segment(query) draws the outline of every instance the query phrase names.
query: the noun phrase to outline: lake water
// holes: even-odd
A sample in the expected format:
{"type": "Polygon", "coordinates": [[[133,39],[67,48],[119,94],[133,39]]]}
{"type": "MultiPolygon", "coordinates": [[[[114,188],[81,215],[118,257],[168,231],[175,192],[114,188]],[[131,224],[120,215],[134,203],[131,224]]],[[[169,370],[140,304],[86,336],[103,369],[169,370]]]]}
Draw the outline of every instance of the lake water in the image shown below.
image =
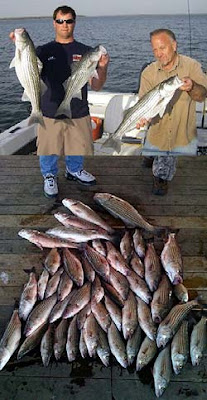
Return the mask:
{"type": "MultiPolygon", "coordinates": [[[[104,45],[107,49],[110,56],[110,61],[107,81],[104,86],[104,90],[109,91],[118,91],[125,92],[136,91],[138,84],[139,76],[141,69],[144,64],[153,60],[149,39],[149,31],[163,27],[171,29],[175,32],[178,42],[178,46],[179,52],[191,56],[201,62],[204,70],[207,70],[207,14],[201,15],[190,15],[190,25],[188,15],[149,15],[106,17],[78,17],[75,30],[75,35],[76,39],[88,45],[94,46],[98,44],[104,45]]],[[[14,56],[15,48],[8,37],[9,33],[17,27],[25,27],[28,31],[36,47],[54,39],[54,34],[52,20],[51,18],[26,18],[24,19],[16,19],[0,20],[0,47],[1,51],[0,58],[0,132],[28,116],[28,111],[29,103],[22,103],[21,98],[23,90],[16,76],[14,69],[9,69],[9,64],[14,56]]]]}

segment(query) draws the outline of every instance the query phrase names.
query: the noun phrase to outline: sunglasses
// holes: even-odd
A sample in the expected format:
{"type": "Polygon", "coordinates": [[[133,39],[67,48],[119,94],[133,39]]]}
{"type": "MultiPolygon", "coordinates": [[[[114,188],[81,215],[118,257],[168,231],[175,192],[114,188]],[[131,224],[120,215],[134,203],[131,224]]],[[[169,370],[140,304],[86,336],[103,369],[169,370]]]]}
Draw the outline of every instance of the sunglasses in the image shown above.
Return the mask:
{"type": "Polygon", "coordinates": [[[66,24],[71,24],[75,22],[75,20],[73,19],[66,19],[68,20],[64,19],[57,19],[54,21],[58,24],[64,24],[62,23],[66,22],[66,24]]]}

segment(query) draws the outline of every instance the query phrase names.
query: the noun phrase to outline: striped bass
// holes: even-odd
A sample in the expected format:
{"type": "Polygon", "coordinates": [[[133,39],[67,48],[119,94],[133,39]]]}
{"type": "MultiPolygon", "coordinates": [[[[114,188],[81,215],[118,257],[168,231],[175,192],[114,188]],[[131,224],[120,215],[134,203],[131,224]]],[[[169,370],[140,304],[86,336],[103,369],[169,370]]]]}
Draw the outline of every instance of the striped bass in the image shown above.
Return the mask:
{"type": "Polygon", "coordinates": [[[22,98],[23,101],[31,101],[32,111],[31,115],[29,119],[29,125],[36,123],[40,123],[43,127],[44,125],[42,112],[40,109],[41,85],[43,90],[46,90],[46,86],[40,79],[40,74],[42,67],[41,61],[37,58],[34,45],[27,31],[23,28],[19,28],[14,30],[15,42],[16,47],[15,56],[10,65],[10,69],[11,68],[15,67],[16,73],[20,83],[24,87],[24,92],[22,98]]]}
{"type": "Polygon", "coordinates": [[[179,304],[173,307],[169,313],[165,318],[160,324],[158,328],[157,339],[156,339],[158,347],[165,346],[168,342],[175,334],[179,328],[182,322],[193,307],[198,305],[198,302],[195,300],[193,300],[183,304],[179,304]]]}
{"type": "Polygon", "coordinates": [[[0,370],[2,370],[11,357],[12,355],[18,347],[20,342],[21,336],[21,322],[18,314],[18,310],[14,310],[8,325],[6,329],[0,342],[0,370]]]}
{"type": "Polygon", "coordinates": [[[65,90],[65,95],[63,100],[58,108],[55,116],[64,115],[71,119],[71,110],[70,106],[71,100],[75,97],[82,100],[82,94],[81,90],[85,84],[89,81],[90,78],[94,77],[98,77],[96,69],[98,62],[102,55],[108,54],[106,50],[103,46],[99,45],[91,50],[84,54],[79,62],[74,62],[71,66],[71,74],[64,84],[65,90]]]}
{"type": "Polygon", "coordinates": [[[187,362],[189,353],[189,349],[188,328],[188,321],[184,320],[181,325],[179,329],[173,338],[171,345],[171,356],[173,368],[175,374],[179,374],[184,366],[187,362]]]}
{"type": "Polygon", "coordinates": [[[183,268],[182,258],[179,246],[178,246],[175,233],[169,233],[168,237],[168,241],[165,244],[161,254],[161,260],[163,267],[165,270],[170,280],[173,284],[174,285],[176,285],[183,282],[182,274],[183,268]]]}
{"type": "Polygon", "coordinates": [[[190,343],[190,353],[192,365],[195,366],[199,365],[202,358],[204,354],[206,347],[207,340],[207,336],[206,325],[207,319],[204,315],[199,322],[195,325],[191,334],[190,343]]]}
{"type": "Polygon", "coordinates": [[[170,381],[170,378],[172,373],[172,369],[170,355],[170,345],[168,345],[161,351],[155,361],[153,369],[153,374],[155,390],[156,397],[160,397],[163,394],[167,387],[170,381]]]}
{"type": "Polygon", "coordinates": [[[160,228],[152,225],[145,220],[131,204],[124,200],[114,195],[107,193],[96,193],[94,196],[94,200],[102,206],[111,214],[116,218],[120,218],[127,226],[132,228],[139,227],[153,233],[159,233],[160,228]]]}
{"type": "Polygon", "coordinates": [[[137,123],[142,119],[150,120],[158,114],[162,118],[164,114],[167,105],[173,97],[176,90],[184,84],[176,75],[167,79],[160,83],[151,90],[140,99],[138,100],[136,104],[127,110],[122,121],[116,130],[103,144],[104,147],[112,147],[118,152],[120,152],[121,146],[121,140],[124,135],[132,130],[136,128],[137,123]]]}

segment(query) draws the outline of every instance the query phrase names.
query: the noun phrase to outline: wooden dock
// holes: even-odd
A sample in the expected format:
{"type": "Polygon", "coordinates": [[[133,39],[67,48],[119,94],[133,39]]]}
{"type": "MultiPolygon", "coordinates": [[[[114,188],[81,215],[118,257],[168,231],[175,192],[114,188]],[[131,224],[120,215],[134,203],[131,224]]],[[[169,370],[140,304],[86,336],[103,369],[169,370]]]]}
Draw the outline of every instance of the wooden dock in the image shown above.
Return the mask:
{"type": "MultiPolygon", "coordinates": [[[[151,195],[152,175],[151,169],[141,166],[142,157],[89,157],[85,159],[85,168],[97,177],[97,185],[90,188],[73,182],[66,181],[64,177],[64,159],[59,160],[59,195],[56,201],[44,198],[41,178],[37,156],[0,156],[0,336],[1,336],[11,315],[16,300],[18,300],[27,276],[23,269],[28,269],[34,266],[39,272],[47,251],[42,252],[35,246],[16,235],[21,228],[31,228],[43,230],[58,224],[52,213],[65,210],[60,201],[65,197],[71,197],[82,201],[95,209],[112,224],[123,228],[123,224],[102,210],[93,201],[94,192],[108,192],[123,198],[135,206],[144,217],[153,224],[169,226],[173,229],[179,229],[177,239],[181,249],[184,265],[184,283],[188,287],[191,298],[199,296],[201,302],[207,305],[207,157],[179,157],[176,175],[170,184],[168,194],[163,197],[151,195]]],[[[52,361],[48,368],[42,366],[39,353],[26,356],[17,362],[14,356],[0,374],[0,400],[64,400],[72,396],[74,400],[98,399],[111,400],[151,400],[155,398],[151,374],[136,374],[135,367],[125,370],[113,361],[112,367],[106,368],[98,361],[86,360],[69,364],[65,360],[58,362],[52,361]]],[[[207,398],[207,353],[200,366],[193,368],[189,362],[179,376],[172,375],[171,383],[161,399],[178,399],[183,400],[187,398],[203,400],[207,398]]]]}

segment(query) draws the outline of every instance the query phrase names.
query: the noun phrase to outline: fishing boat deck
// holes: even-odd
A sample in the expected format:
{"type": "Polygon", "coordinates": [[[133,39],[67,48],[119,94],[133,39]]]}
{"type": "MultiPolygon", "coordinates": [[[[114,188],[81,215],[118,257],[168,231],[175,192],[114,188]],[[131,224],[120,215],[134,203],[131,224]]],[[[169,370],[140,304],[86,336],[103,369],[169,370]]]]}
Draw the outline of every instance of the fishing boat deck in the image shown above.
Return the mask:
{"type": "MultiPolygon", "coordinates": [[[[183,256],[184,266],[184,283],[188,287],[191,298],[199,296],[202,303],[207,304],[207,157],[179,157],[176,176],[170,184],[168,194],[163,197],[151,195],[152,179],[151,169],[141,166],[142,157],[89,157],[85,159],[85,168],[97,177],[97,186],[86,187],[74,182],[66,181],[64,177],[64,160],[60,159],[59,188],[59,198],[55,201],[44,197],[42,191],[42,183],[37,156],[1,156],[0,161],[0,335],[1,336],[11,315],[16,300],[18,300],[27,276],[24,270],[34,267],[39,271],[47,250],[42,251],[32,244],[20,238],[16,233],[22,228],[32,228],[43,231],[57,223],[52,214],[57,211],[63,211],[62,198],[71,197],[82,201],[95,209],[112,224],[120,228],[124,225],[99,208],[93,201],[94,192],[110,192],[132,203],[149,222],[159,225],[168,225],[173,229],[179,229],[177,239],[183,256]]],[[[93,361],[89,359],[68,364],[66,358],[57,362],[53,359],[47,368],[42,366],[39,353],[34,352],[17,361],[15,355],[0,373],[0,400],[46,400],[65,399],[72,395],[74,400],[90,399],[119,400],[151,400],[155,398],[151,374],[145,372],[137,374],[134,367],[124,370],[113,360],[111,367],[106,368],[97,360],[93,361]]],[[[162,398],[171,400],[178,399],[182,400],[187,398],[203,400],[207,398],[207,353],[199,367],[192,367],[189,361],[179,376],[173,375],[170,384],[162,398]]]]}

